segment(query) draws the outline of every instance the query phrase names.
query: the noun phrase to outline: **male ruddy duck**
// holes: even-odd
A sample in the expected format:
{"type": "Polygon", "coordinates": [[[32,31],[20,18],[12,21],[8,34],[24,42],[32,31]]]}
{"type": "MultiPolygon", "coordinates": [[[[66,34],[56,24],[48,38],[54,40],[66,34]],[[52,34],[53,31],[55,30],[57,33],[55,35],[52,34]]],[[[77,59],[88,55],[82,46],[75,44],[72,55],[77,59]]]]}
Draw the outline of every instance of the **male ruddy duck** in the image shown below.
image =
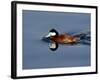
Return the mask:
{"type": "Polygon", "coordinates": [[[77,42],[78,40],[79,42],[79,37],[76,37],[66,33],[60,34],[54,29],[52,29],[48,32],[50,33],[46,36],[44,36],[52,41],[50,42],[54,42],[62,44],[72,44],[77,42]]]}
{"type": "Polygon", "coordinates": [[[78,40],[79,42],[79,38],[68,34],[67,33],[59,34],[55,29],[51,29],[48,34],[47,36],[43,37],[44,42],[45,41],[49,41],[50,43],[49,48],[53,51],[54,51],[58,48],[58,44],[73,44],[77,42],[78,40]]]}

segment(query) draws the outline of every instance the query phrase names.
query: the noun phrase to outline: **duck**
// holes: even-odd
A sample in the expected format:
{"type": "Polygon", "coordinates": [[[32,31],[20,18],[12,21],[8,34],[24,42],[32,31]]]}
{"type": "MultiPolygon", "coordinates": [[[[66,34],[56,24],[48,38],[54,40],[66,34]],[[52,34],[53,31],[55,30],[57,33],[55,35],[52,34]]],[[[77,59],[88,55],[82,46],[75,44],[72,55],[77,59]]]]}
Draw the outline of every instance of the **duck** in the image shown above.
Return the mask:
{"type": "Polygon", "coordinates": [[[44,37],[41,39],[44,41],[49,42],[49,46],[50,50],[54,51],[57,50],[59,44],[72,44],[76,43],[79,39],[79,37],[76,37],[71,35],[67,33],[61,33],[60,35],[56,29],[51,29],[48,34],[44,37]]]}
{"type": "Polygon", "coordinates": [[[78,40],[79,42],[79,37],[76,37],[67,33],[61,33],[60,35],[56,29],[51,29],[48,34],[48,35],[45,36],[45,38],[50,39],[50,41],[54,43],[54,42],[60,44],[73,44],[77,42],[78,40]]]}
{"type": "Polygon", "coordinates": [[[49,46],[50,50],[55,51],[58,49],[59,44],[66,44],[73,45],[78,43],[85,44],[89,44],[90,46],[90,43],[87,43],[90,42],[90,38],[89,36],[88,38],[86,33],[81,33],[73,35],[68,33],[61,33],[59,34],[57,30],[53,28],[54,29],[49,30],[48,34],[42,38],[43,41],[48,42],[49,42],[49,46]],[[84,42],[84,40],[88,41],[88,42],[84,42]]]}

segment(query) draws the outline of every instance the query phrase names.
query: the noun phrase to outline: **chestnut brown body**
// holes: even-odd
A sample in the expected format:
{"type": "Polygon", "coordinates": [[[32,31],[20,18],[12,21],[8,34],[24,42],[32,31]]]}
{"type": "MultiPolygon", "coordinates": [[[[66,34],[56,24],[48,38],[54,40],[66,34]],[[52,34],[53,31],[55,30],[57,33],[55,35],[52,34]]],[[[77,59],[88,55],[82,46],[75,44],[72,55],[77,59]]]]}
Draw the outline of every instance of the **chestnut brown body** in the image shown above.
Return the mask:
{"type": "Polygon", "coordinates": [[[67,43],[74,43],[78,41],[80,39],[77,37],[75,37],[68,34],[58,34],[60,35],[53,36],[51,37],[51,41],[58,43],[66,44],[67,43]]]}

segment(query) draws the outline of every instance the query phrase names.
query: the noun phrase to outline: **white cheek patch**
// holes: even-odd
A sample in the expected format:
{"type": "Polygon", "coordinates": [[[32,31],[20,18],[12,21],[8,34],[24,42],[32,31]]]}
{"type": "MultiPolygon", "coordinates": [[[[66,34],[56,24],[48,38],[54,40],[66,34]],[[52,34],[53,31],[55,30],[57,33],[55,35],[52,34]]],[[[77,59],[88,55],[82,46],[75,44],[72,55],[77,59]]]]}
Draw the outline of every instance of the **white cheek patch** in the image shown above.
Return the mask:
{"type": "Polygon", "coordinates": [[[51,32],[46,36],[45,37],[55,36],[57,34],[55,32],[51,32]]]}
{"type": "Polygon", "coordinates": [[[55,36],[57,34],[54,32],[50,32],[51,37],[52,36],[55,36]]]}

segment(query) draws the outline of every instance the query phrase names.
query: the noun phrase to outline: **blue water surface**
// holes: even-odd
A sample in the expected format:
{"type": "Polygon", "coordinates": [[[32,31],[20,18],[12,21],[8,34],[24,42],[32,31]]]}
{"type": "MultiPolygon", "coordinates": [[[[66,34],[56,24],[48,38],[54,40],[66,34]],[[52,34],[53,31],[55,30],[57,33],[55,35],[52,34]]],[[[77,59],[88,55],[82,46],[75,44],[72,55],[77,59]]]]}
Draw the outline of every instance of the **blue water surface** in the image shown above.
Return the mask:
{"type": "Polygon", "coordinates": [[[33,69],[50,68],[67,67],[76,67],[85,66],[89,66],[91,65],[90,58],[90,46],[84,45],[72,45],[74,46],[68,45],[60,45],[58,49],[55,51],[51,51],[49,48],[49,43],[46,43],[41,40],[42,37],[46,34],[47,34],[50,29],[55,28],[60,33],[64,32],[69,33],[75,33],[86,30],[86,29],[90,28],[90,21],[91,15],[88,13],[80,13],[62,12],[53,12],[43,11],[39,11],[23,10],[23,14],[22,12],[23,18],[23,57],[22,55],[23,63],[23,69],[33,69]]]}

